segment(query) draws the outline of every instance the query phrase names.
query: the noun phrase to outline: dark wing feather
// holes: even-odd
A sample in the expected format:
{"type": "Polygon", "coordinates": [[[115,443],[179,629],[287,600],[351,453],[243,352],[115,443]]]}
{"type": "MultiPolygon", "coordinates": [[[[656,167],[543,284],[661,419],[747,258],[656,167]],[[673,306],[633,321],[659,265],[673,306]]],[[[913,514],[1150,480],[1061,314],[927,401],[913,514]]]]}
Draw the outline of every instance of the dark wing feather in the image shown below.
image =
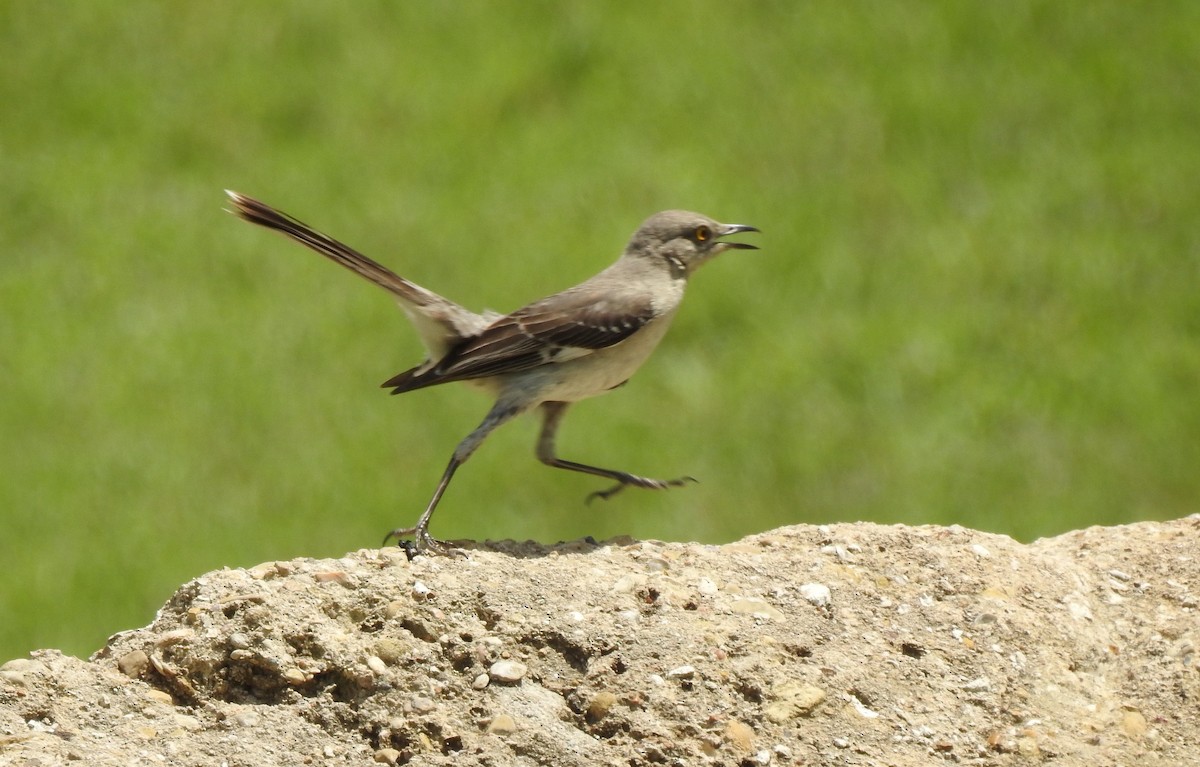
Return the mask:
{"type": "Polygon", "coordinates": [[[632,303],[624,302],[618,308],[605,300],[595,300],[595,293],[563,293],[535,303],[495,321],[476,336],[464,340],[450,350],[436,365],[426,370],[415,368],[400,374],[383,384],[397,393],[453,381],[473,379],[526,370],[554,362],[561,357],[566,361],[619,343],[638,331],[656,316],[649,299],[632,303]]]}

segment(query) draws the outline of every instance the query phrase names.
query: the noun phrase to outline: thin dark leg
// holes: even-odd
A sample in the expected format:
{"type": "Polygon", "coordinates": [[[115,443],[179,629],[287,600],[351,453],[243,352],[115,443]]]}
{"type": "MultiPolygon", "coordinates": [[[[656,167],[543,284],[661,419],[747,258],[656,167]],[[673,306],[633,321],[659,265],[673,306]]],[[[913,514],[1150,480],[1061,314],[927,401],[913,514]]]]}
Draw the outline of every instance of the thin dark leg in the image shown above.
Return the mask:
{"type": "Polygon", "coordinates": [[[423,512],[415,526],[408,528],[401,528],[390,531],[382,541],[385,546],[393,537],[399,542],[406,536],[412,536],[414,540],[414,545],[417,552],[431,551],[437,553],[447,553],[448,549],[445,543],[434,538],[428,533],[428,528],[431,517],[457,468],[463,463],[457,458],[457,450],[446,468],[432,498],[423,512]]]}
{"type": "Polygon", "coordinates": [[[453,549],[445,543],[432,537],[428,531],[431,518],[458,467],[462,465],[480,445],[492,430],[523,411],[523,407],[497,403],[489,412],[482,423],[459,444],[451,458],[428,505],[413,527],[394,529],[384,537],[383,546],[394,538],[399,542],[407,536],[412,536],[416,551],[422,553],[451,553],[453,549]]]}
{"type": "Polygon", "coordinates": [[[606,478],[618,482],[613,487],[588,494],[587,503],[596,498],[607,499],[629,486],[633,486],[648,489],[664,489],[698,481],[690,476],[667,480],[644,477],[625,472],[607,469],[579,463],[559,458],[555,455],[555,439],[558,426],[569,405],[565,402],[546,402],[541,405],[544,418],[543,425],[537,445],[536,455],[541,462],[549,466],[606,478]]]}

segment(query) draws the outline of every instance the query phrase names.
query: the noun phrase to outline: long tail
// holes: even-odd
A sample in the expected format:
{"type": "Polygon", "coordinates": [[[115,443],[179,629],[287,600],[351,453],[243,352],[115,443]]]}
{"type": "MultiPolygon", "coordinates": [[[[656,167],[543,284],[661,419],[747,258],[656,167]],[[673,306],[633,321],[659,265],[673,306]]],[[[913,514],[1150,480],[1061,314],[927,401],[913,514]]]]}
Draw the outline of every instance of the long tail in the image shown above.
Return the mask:
{"type": "Polygon", "coordinates": [[[397,297],[421,338],[433,361],[439,359],[455,344],[464,338],[475,335],[493,319],[474,313],[440,295],[407,280],[350,247],[259,201],[236,192],[225,190],[233,206],[231,212],[244,220],[280,232],[382,287],[397,297]]]}
{"type": "Polygon", "coordinates": [[[389,291],[398,297],[417,306],[425,306],[431,303],[446,302],[444,298],[401,277],[385,267],[346,245],[313,229],[305,224],[259,201],[233,191],[225,190],[233,206],[232,213],[247,221],[282,233],[389,291]]]}

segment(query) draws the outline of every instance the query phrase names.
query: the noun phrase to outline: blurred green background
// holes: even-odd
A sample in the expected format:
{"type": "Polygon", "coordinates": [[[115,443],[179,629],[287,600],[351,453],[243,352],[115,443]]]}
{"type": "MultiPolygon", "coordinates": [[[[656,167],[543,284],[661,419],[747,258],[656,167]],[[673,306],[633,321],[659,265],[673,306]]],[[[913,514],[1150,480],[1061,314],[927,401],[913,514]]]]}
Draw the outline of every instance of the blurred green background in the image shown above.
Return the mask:
{"type": "Polygon", "coordinates": [[[630,386],[574,408],[559,438],[563,456],[658,476],[696,475],[702,484],[667,493],[632,492],[586,507],[582,498],[605,483],[540,466],[532,456],[537,421],[527,417],[497,432],[457,476],[432,526],[439,537],[568,539],[591,534],[721,542],[783,524],[862,520],[966,525],[1028,539],[1076,528],[1200,512],[1200,3],[663,3],[217,3],[3,3],[0,12],[0,562],[0,660],[46,645],[87,655],[115,631],[145,624],[178,584],[213,568],[374,547],[386,530],[415,521],[456,443],[480,420],[489,402],[462,386],[389,397],[377,384],[421,359],[417,338],[386,294],[298,246],[222,213],[224,187],[262,198],[470,307],[507,310],[581,280],[611,262],[644,216],[675,206],[761,227],[759,253],[730,253],[698,274],[671,335],[630,386]]]}

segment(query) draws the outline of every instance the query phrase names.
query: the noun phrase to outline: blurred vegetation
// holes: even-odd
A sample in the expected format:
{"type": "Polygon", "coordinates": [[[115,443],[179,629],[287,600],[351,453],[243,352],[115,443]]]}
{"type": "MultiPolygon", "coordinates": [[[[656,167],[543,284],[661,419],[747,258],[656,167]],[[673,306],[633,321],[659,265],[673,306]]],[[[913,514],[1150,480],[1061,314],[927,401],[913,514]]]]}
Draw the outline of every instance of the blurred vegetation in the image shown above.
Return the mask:
{"type": "Polygon", "coordinates": [[[782,524],[860,520],[967,525],[1027,539],[1087,526],[1200,512],[1200,193],[1200,5],[1053,2],[880,4],[775,2],[216,3],[7,3],[0,7],[0,177],[0,616],[0,659],[48,645],[87,655],[111,632],[144,624],[178,584],[209,569],[375,546],[386,530],[415,521],[456,442],[478,422],[489,403],[461,386],[389,397],[376,385],[420,359],[419,342],[385,294],[305,250],[222,213],[224,187],[260,197],[466,305],[506,310],[574,283],[609,263],[644,216],[674,206],[761,227],[760,253],[730,253],[698,274],[671,335],[629,387],[575,408],[559,440],[564,456],[655,475],[695,474],[702,484],[667,493],[628,492],[606,503],[582,504],[597,481],[544,468],[532,458],[533,418],[501,429],[457,476],[433,523],[439,537],[562,539],[622,535],[721,542],[782,524]]]}

